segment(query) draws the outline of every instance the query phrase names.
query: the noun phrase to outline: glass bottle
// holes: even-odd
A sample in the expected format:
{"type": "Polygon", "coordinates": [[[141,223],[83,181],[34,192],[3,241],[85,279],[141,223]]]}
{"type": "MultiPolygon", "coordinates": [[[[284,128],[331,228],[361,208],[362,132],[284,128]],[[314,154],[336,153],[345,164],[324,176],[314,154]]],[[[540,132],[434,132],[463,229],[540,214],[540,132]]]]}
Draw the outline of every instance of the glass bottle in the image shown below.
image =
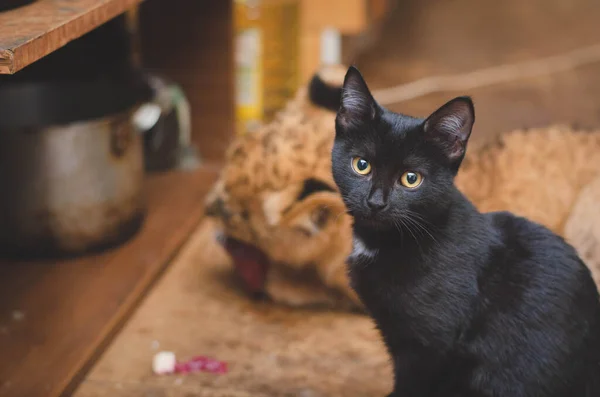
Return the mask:
{"type": "Polygon", "coordinates": [[[275,113],[282,108],[298,89],[299,77],[299,0],[234,0],[235,51],[236,127],[239,134],[253,131],[260,124],[269,121],[275,113]]]}

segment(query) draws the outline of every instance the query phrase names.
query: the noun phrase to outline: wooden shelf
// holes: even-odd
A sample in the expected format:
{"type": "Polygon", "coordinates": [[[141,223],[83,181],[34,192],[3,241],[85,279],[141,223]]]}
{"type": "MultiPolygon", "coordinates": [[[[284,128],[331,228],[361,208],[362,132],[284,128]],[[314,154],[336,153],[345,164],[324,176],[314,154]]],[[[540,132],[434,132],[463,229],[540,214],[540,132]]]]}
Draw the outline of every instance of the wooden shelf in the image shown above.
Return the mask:
{"type": "Polygon", "coordinates": [[[142,1],[143,0],[38,0],[34,3],[5,12],[0,12],[0,74],[12,74],[58,49],[73,40],[96,28],[142,1]]]}
{"type": "Polygon", "coordinates": [[[104,253],[66,261],[23,263],[0,263],[0,388],[0,396],[42,396],[53,397],[70,393],[143,297],[202,218],[204,196],[216,178],[215,168],[186,173],[174,172],[147,177],[148,213],[144,226],[137,236],[123,246],[104,253]]]}

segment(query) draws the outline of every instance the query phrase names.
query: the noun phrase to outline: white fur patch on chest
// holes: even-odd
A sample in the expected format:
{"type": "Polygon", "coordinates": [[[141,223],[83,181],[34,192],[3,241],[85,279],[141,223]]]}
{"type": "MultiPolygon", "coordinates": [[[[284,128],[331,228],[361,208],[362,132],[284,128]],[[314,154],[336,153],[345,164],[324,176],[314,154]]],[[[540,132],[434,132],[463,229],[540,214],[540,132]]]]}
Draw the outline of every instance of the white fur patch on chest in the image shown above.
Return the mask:
{"type": "Polygon", "coordinates": [[[349,257],[349,260],[367,260],[374,259],[378,253],[378,249],[369,248],[364,241],[358,237],[354,235],[353,238],[353,246],[352,251],[349,257]]]}

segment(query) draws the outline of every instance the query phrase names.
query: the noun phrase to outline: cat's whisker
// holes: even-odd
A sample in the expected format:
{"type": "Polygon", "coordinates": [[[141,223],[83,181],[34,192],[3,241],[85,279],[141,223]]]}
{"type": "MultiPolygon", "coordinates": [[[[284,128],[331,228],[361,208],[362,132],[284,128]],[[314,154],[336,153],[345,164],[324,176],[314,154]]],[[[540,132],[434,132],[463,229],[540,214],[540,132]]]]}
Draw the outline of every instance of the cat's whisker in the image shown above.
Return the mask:
{"type": "Polygon", "coordinates": [[[411,227],[415,226],[414,227],[413,231],[417,234],[420,236],[417,236],[421,239],[425,237],[425,235],[423,233],[423,228],[414,220],[408,217],[403,217],[403,220],[407,222],[407,224],[411,226],[411,227]]]}
{"type": "Polygon", "coordinates": [[[435,243],[439,245],[439,243],[432,233],[436,230],[436,226],[429,221],[421,215],[417,213],[410,210],[405,210],[406,215],[405,219],[410,219],[414,224],[428,234],[435,242],[435,243]]]}
{"type": "Polygon", "coordinates": [[[408,221],[416,227],[421,231],[427,234],[435,243],[439,245],[439,243],[432,233],[427,229],[426,225],[423,224],[424,219],[423,219],[419,217],[407,217],[409,216],[403,218],[408,221]]]}
{"type": "Polygon", "coordinates": [[[425,235],[423,233],[423,227],[415,220],[409,217],[404,217],[403,219],[410,225],[415,227],[414,231],[419,234],[419,237],[425,237],[425,235]]]}
{"type": "Polygon", "coordinates": [[[402,226],[394,219],[394,221],[393,222],[396,228],[396,229],[400,231],[400,234],[401,238],[400,237],[401,250],[403,247],[404,235],[402,226]]]}
{"type": "Polygon", "coordinates": [[[331,157],[334,180],[353,216],[354,252],[358,266],[351,260],[348,275],[352,286],[380,332],[392,360],[394,378],[391,396],[507,396],[600,396],[600,298],[592,276],[573,246],[544,226],[508,212],[481,213],[452,183],[462,161],[475,119],[473,101],[467,96],[454,98],[421,120],[385,109],[376,102],[361,74],[355,67],[350,67],[344,79],[336,122],[336,134],[331,157]],[[411,163],[398,178],[388,177],[400,172],[399,163],[411,163]],[[424,181],[421,173],[438,176],[424,181]]]}
{"type": "Polygon", "coordinates": [[[409,210],[405,210],[406,214],[410,215],[412,217],[416,218],[434,228],[435,228],[435,225],[425,218],[420,214],[416,212],[409,210]]]}
{"type": "Polygon", "coordinates": [[[392,220],[395,227],[400,233],[401,235],[401,242],[403,238],[403,232],[402,228],[394,218],[393,220],[392,220]]]}
{"type": "Polygon", "coordinates": [[[420,254],[424,254],[424,252],[420,243],[419,244],[419,240],[413,232],[409,224],[405,223],[406,218],[401,217],[397,219],[411,235],[415,241],[419,250],[422,253],[420,254]]]}

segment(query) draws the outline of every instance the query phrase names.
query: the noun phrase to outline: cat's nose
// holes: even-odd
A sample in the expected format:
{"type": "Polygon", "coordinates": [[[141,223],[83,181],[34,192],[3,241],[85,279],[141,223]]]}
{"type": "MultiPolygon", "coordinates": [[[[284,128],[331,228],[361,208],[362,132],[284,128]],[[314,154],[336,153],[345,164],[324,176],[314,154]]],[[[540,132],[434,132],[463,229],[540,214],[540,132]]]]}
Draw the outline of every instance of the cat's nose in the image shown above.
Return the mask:
{"type": "Polygon", "coordinates": [[[375,212],[381,211],[386,207],[387,203],[384,197],[384,194],[381,188],[373,189],[367,198],[367,204],[370,209],[375,212]]]}
{"type": "Polygon", "coordinates": [[[378,212],[384,209],[387,205],[387,204],[381,197],[373,196],[367,199],[367,204],[370,209],[375,212],[378,212]]]}

